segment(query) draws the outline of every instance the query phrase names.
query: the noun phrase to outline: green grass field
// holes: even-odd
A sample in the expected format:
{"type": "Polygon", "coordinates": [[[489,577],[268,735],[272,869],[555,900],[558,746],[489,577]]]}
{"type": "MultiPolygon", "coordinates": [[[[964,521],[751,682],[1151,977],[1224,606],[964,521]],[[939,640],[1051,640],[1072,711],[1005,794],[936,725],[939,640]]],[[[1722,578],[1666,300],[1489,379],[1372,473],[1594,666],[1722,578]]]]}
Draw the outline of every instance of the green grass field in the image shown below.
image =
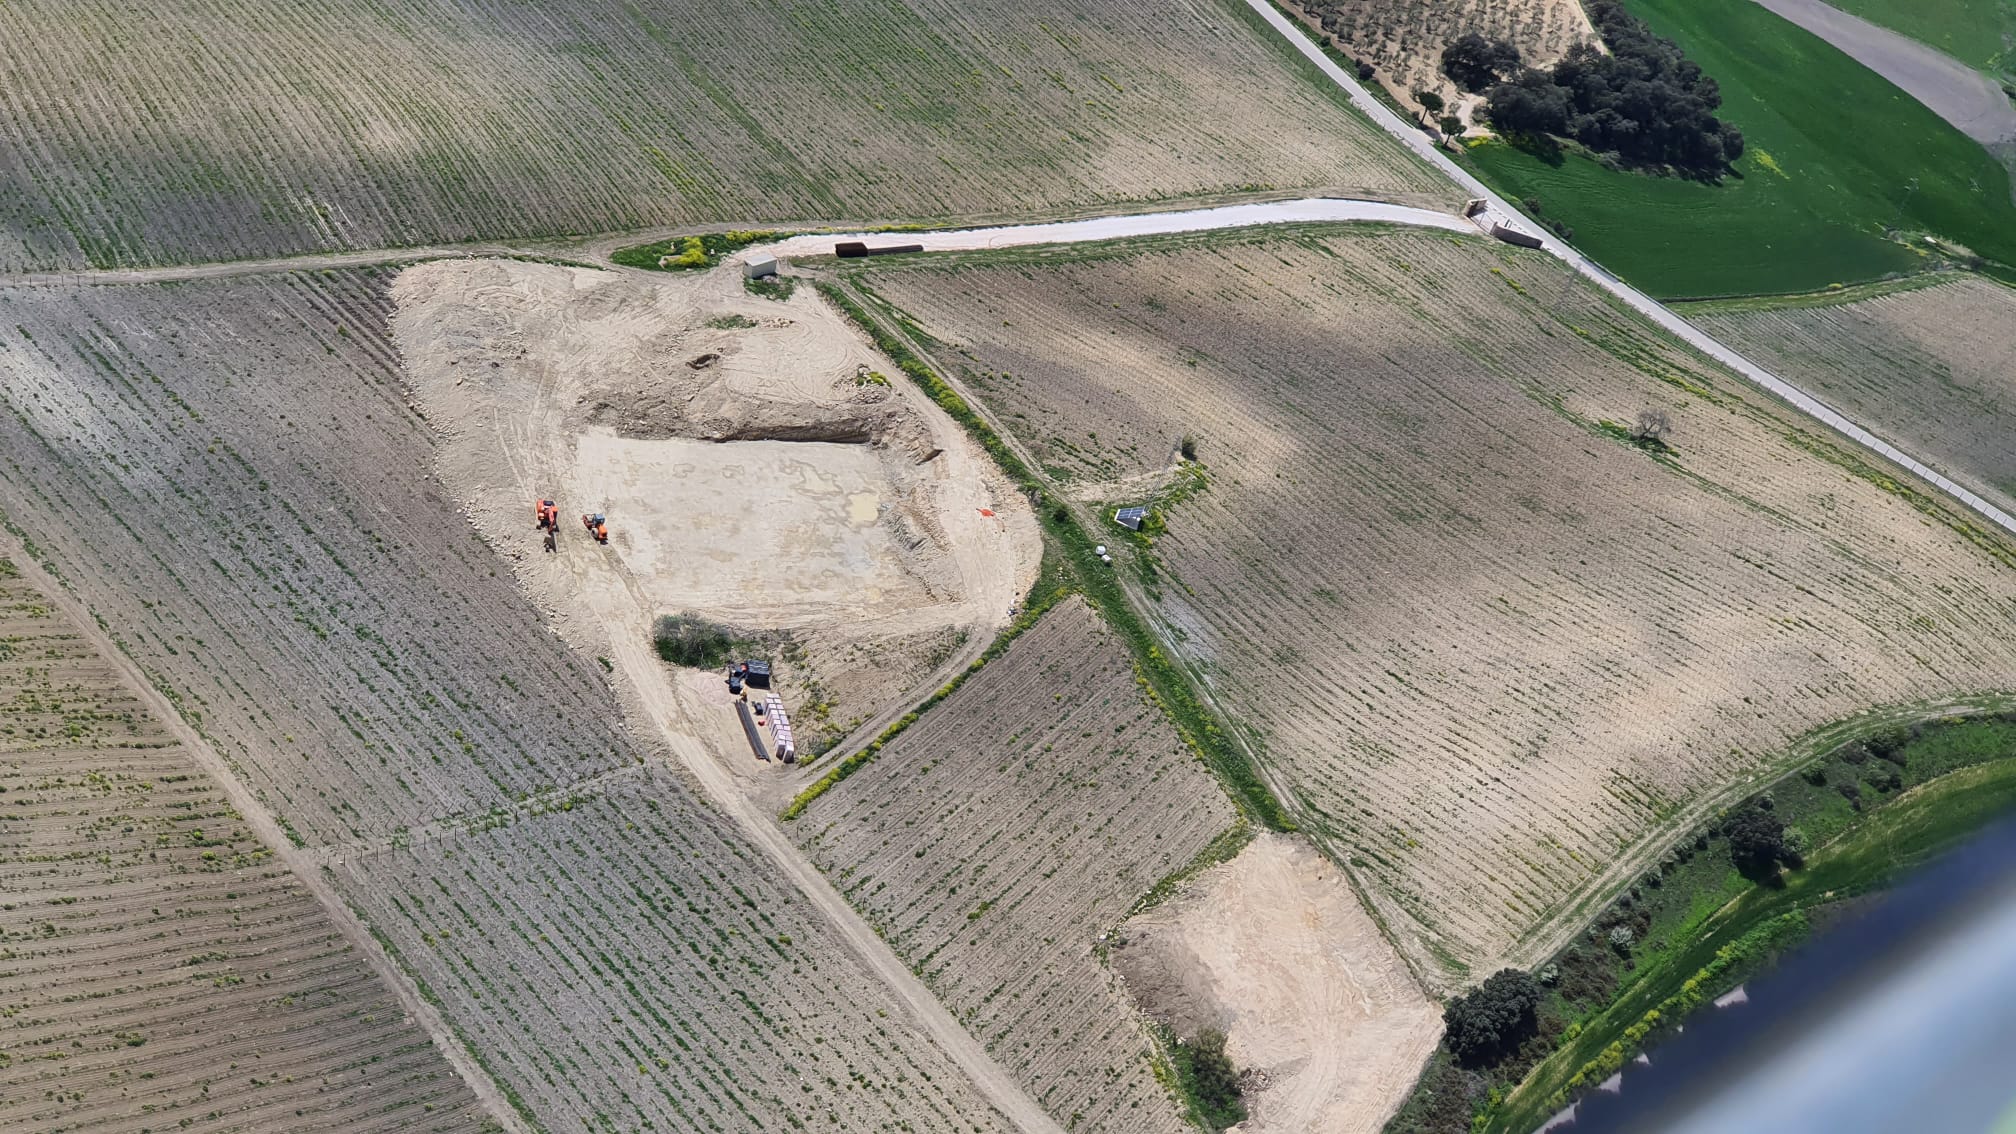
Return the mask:
{"type": "Polygon", "coordinates": [[[2016,66],[2016,55],[2009,37],[2016,37],[2016,4],[2008,0],[1830,0],[1832,6],[1916,39],[1977,68],[1992,72],[2016,66]]]}
{"type": "Polygon", "coordinates": [[[1545,215],[1573,226],[1576,243],[1604,265],[1659,297],[1692,297],[1808,291],[1915,270],[1924,259],[1883,236],[1887,228],[1933,233],[2006,265],[2016,265],[2016,215],[2007,171],[1986,151],[1861,64],[1748,0],[1630,0],[1629,7],[1661,34],[1675,39],[1722,86],[1722,115],[1744,130],[1749,150],[1720,186],[1608,170],[1590,159],[1569,156],[1558,167],[1504,145],[1479,147],[1469,157],[1480,174],[1512,199],[1538,197],[1545,215]]]}

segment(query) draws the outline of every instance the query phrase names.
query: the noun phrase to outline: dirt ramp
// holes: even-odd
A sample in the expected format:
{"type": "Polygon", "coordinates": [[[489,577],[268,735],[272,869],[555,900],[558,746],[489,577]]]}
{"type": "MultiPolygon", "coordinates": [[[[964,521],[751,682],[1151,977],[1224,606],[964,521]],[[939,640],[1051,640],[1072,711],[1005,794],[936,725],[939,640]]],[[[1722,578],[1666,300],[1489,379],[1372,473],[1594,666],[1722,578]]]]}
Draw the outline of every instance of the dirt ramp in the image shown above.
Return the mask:
{"type": "Polygon", "coordinates": [[[1188,1039],[1204,1028],[1223,1029],[1234,1065],[1258,1072],[1247,1092],[1252,1117],[1240,1128],[1253,1134],[1377,1132],[1399,1105],[1440,1036],[1439,1009],[1422,993],[1335,866],[1300,839],[1263,834],[1230,862],[1206,874],[1180,898],[1126,923],[1112,962],[1143,1009],[1188,1039]]]}

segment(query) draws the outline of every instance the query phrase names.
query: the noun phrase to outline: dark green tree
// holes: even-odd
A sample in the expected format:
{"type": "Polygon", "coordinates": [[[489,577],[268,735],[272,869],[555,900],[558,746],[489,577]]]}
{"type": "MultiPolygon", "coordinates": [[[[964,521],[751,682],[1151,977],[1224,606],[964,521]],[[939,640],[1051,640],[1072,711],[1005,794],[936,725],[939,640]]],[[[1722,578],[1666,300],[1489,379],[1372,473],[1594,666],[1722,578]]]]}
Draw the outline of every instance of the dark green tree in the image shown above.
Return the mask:
{"type": "Polygon", "coordinates": [[[1509,968],[1500,970],[1475,989],[1450,1001],[1445,1008],[1445,1045],[1461,1064],[1473,1067],[1490,1066],[1504,1059],[1535,1033],[1538,1025],[1537,1010],[1541,997],[1540,986],[1528,972],[1509,968]]]}
{"type": "Polygon", "coordinates": [[[1463,35],[1445,47],[1441,60],[1441,70],[1463,90],[1474,93],[1484,91],[1500,79],[1517,71],[1522,60],[1517,48],[1509,42],[1488,40],[1474,32],[1463,35]]]}
{"type": "Polygon", "coordinates": [[[1728,841],[1732,861],[1745,877],[1761,880],[1775,875],[1781,862],[1792,864],[1797,858],[1786,842],[1784,824],[1774,811],[1766,809],[1753,800],[1730,814],[1724,823],[1724,833],[1728,841]]]}

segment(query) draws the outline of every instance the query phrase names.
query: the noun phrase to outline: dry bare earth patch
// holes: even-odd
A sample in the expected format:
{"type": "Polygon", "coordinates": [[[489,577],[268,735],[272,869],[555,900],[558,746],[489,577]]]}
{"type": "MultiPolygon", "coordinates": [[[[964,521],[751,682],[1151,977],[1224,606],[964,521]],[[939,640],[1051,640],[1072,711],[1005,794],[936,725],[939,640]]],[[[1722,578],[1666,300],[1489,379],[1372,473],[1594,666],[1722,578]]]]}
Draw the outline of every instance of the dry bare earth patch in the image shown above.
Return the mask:
{"type": "Polygon", "coordinates": [[[1395,3],[1384,0],[1291,0],[1290,5],[1331,35],[1353,57],[1375,65],[1378,79],[1397,97],[1413,105],[1413,91],[1436,91],[1452,107],[1464,95],[1440,71],[1441,54],[1451,41],[1469,32],[1515,44],[1527,65],[1545,66],[1559,59],[1574,43],[1598,39],[1578,0],[1521,0],[1511,3],[1465,0],[1437,3],[1395,3]]]}
{"type": "Polygon", "coordinates": [[[1005,215],[1214,194],[1256,183],[1446,203],[1452,191],[1320,82],[1235,0],[1169,5],[1037,0],[978,5],[949,0],[790,1],[761,5],[550,3],[511,6],[475,0],[426,0],[406,5],[238,0],[136,7],[107,0],[28,0],[0,8],[0,42],[36,45],[0,61],[0,271],[198,261],[445,241],[609,231],[709,221],[918,219],[1005,215]]]}
{"type": "Polygon", "coordinates": [[[1176,1131],[1188,1128],[1151,1070],[1149,1038],[1140,1019],[1095,950],[1099,941],[1159,879],[1190,861],[1237,818],[1223,791],[1139,689],[1124,646],[1081,599],[1056,608],[950,698],[903,733],[870,763],[819,798],[794,826],[816,862],[987,1047],[1067,1129],[1123,1132],[1176,1131]]]}
{"type": "Polygon", "coordinates": [[[2006,508],[2016,508],[2016,290],[1973,276],[1960,276],[1934,287],[1895,292],[1852,302],[1794,303],[1751,310],[1717,310],[1713,305],[1687,312],[1688,317],[1729,345],[1818,396],[2006,508]]]}
{"type": "Polygon", "coordinates": [[[1346,858],[1417,963],[1439,980],[1538,957],[1588,898],[1646,871],[1662,830],[1771,764],[1808,729],[1867,710],[2007,688],[2016,657],[2007,545],[1958,533],[1952,516],[1887,476],[1673,344],[1547,259],[1470,240],[1403,232],[1305,230],[1292,234],[1177,240],[874,269],[872,285],[951,345],[936,351],[1047,464],[1097,480],[1150,468],[1182,433],[1194,433],[1213,484],[1175,512],[1155,551],[1173,577],[1157,586],[1159,613],[1211,687],[1254,737],[1296,808],[1346,858]],[[1616,426],[1650,407],[1670,413],[1677,452],[1662,458],[1627,443],[1616,426]]]}
{"type": "Polygon", "coordinates": [[[0,928],[7,963],[0,984],[0,1126],[20,1130],[470,1130],[483,1120],[471,1093],[306,890],[245,827],[222,793],[89,640],[6,560],[0,559],[0,928]]]}
{"type": "Polygon", "coordinates": [[[767,860],[741,850],[683,785],[640,766],[661,753],[630,738],[600,667],[557,640],[431,478],[435,434],[406,404],[388,331],[384,275],[347,272],[80,290],[15,288],[0,298],[0,512],[84,597],[138,663],[319,858],[339,865],[338,881],[514,1096],[550,1131],[653,1124],[661,1129],[885,1128],[992,1127],[992,1113],[932,1044],[909,1033],[896,1001],[836,945],[767,860]],[[708,985],[668,959],[677,946],[697,967],[734,973],[708,985]],[[796,1071],[817,1068],[814,1092],[796,1087],[796,1071]],[[678,991],[656,984],[658,971],[683,974],[678,991]],[[640,998],[615,973],[655,991],[640,998]]]}

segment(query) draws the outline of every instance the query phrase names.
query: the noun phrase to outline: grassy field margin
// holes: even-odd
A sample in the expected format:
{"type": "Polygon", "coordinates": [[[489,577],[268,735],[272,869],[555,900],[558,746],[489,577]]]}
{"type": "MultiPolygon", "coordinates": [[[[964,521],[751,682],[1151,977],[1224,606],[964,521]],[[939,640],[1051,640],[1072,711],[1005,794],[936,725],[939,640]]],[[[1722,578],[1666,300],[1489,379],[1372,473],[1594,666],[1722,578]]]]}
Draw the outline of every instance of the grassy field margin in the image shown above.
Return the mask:
{"type": "MultiPolygon", "coordinates": [[[[817,282],[818,291],[860,329],[914,383],[975,438],[1012,482],[1031,499],[1043,530],[1070,581],[1054,592],[1050,602],[1068,592],[1081,594],[1128,644],[1143,692],[1168,716],[1179,735],[1225,786],[1242,815],[1275,831],[1295,830],[1295,824],[1266,785],[1247,756],[1219,724],[1190,683],[1187,673],[1160,651],[1152,635],[1133,610],[1112,570],[1095,554],[1095,541],[976,409],[918,355],[906,339],[929,340],[923,330],[854,277],[848,282],[864,299],[859,302],[846,288],[824,279],[817,282]],[[902,332],[893,332],[863,304],[877,305],[902,332]]],[[[850,756],[799,795],[779,815],[784,820],[796,819],[818,796],[868,762],[899,731],[956,689],[957,684],[980,667],[978,662],[863,750],[850,756]]],[[[1038,614],[1032,607],[981,659],[994,656],[1038,614]]]]}
{"type": "Polygon", "coordinates": [[[1715,816],[1615,900],[1595,912],[1583,933],[1535,972],[1548,974],[1540,1033],[1497,1069],[1464,1073],[1439,1049],[1387,1134],[1461,1129],[1523,1134],[1619,1069],[1642,1047],[1718,994],[1736,986],[1806,939],[1812,911],[1883,887],[2016,805],[2016,712],[2004,708],[1901,725],[1892,720],[1860,719],[1852,730],[1826,730],[1834,743],[1749,798],[1770,798],[1775,812],[1810,846],[1803,867],[1785,872],[1779,885],[1760,885],[1741,876],[1730,861],[1715,816]],[[1872,742],[1886,735],[1904,739],[1894,758],[1872,755],[1872,742]],[[1607,935],[1621,927],[1631,930],[1620,949],[1607,935]]]}

